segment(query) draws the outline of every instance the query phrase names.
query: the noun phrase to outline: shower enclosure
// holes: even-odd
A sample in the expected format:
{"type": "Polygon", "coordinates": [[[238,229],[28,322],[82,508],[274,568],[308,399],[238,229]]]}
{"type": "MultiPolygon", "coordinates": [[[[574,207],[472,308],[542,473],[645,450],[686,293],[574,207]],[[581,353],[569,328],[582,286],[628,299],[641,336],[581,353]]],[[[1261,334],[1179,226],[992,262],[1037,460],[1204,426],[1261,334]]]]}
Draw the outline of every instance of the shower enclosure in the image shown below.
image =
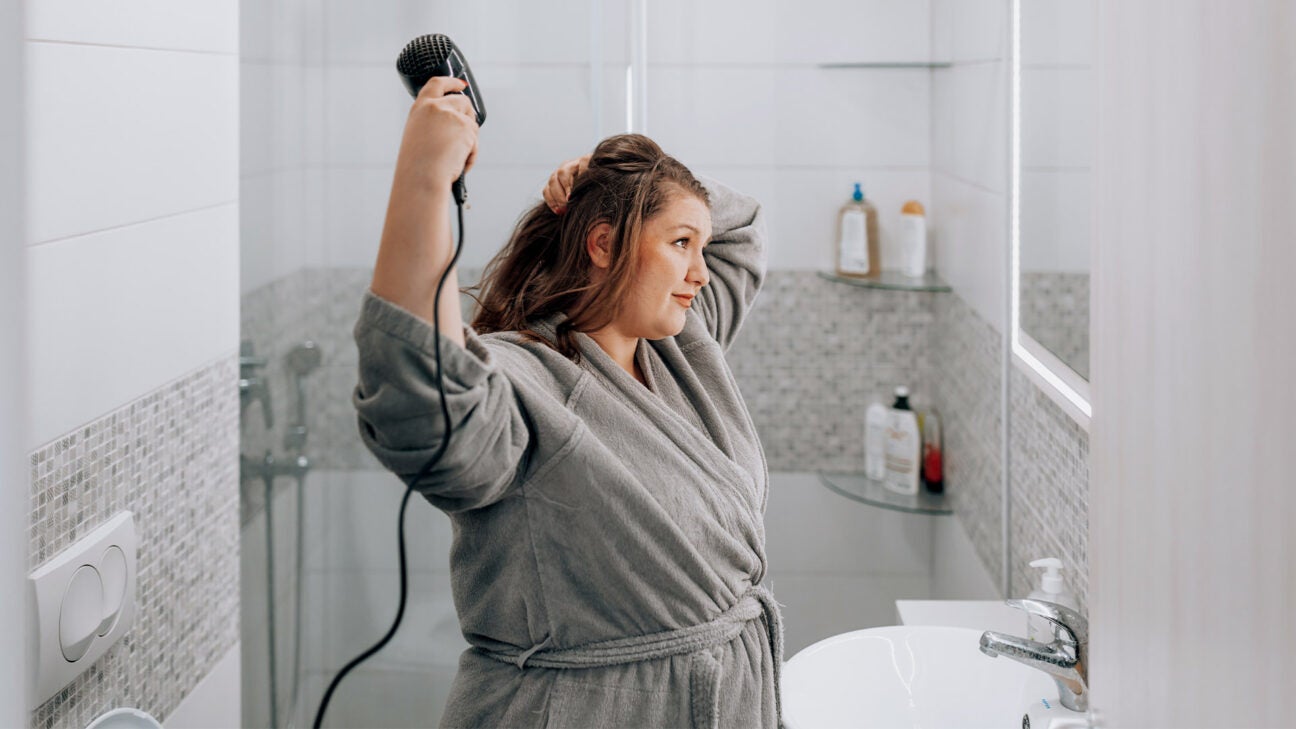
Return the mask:
{"type": "MultiPolygon", "coordinates": [[[[591,150],[598,138],[642,124],[643,106],[630,106],[643,25],[634,23],[636,3],[593,0],[537,4],[522,1],[467,3],[403,0],[363,3],[316,0],[242,0],[241,9],[242,442],[242,621],[244,726],[252,727],[309,726],[328,682],[340,667],[384,634],[396,611],[398,590],[396,522],[403,486],[372,459],[359,440],[350,401],[357,357],[350,333],[373,267],[398,145],[410,99],[395,71],[395,58],[408,40],[426,33],[446,33],[462,48],[480,82],[490,116],[480,132],[481,153],[470,176],[460,282],[470,284],[559,162],[591,150]]],[[[418,498],[408,513],[409,601],[401,630],[389,646],[347,677],[331,701],[325,726],[426,726],[436,724],[464,643],[457,626],[448,580],[449,522],[418,498]]]]}
{"type": "MultiPolygon", "coordinates": [[[[932,3],[897,0],[851,4],[656,0],[596,0],[450,2],[441,0],[243,0],[241,8],[242,472],[242,632],[244,725],[251,727],[307,726],[337,670],[385,634],[398,606],[397,515],[404,486],[376,463],[359,440],[351,399],[357,360],[351,333],[377,252],[394,163],[410,101],[394,67],[405,43],[423,33],[446,33],[465,51],[489,112],[468,189],[460,284],[472,284],[559,163],[588,152],[608,134],[642,130],[691,168],[762,200],[770,231],[770,272],[728,358],[766,450],[771,479],[765,522],[770,584],[784,608],[787,656],[824,636],[895,621],[896,598],[993,598],[993,581],[968,578],[1005,564],[995,553],[1000,473],[992,456],[968,458],[951,468],[951,502],[978,526],[975,549],[954,517],[900,513],[849,501],[825,488],[814,472],[862,470],[863,410],[871,398],[906,383],[916,393],[937,393],[941,364],[925,353],[958,311],[938,293],[867,290],[824,281],[837,206],[862,174],[886,209],[898,211],[903,200],[932,197],[932,3]]],[[[411,590],[403,624],[392,642],[346,679],[331,701],[325,727],[436,726],[464,643],[449,590],[450,521],[418,498],[406,519],[411,590]]],[[[959,447],[1000,451],[973,377],[943,379],[968,389],[969,407],[951,408],[959,447]]]]}

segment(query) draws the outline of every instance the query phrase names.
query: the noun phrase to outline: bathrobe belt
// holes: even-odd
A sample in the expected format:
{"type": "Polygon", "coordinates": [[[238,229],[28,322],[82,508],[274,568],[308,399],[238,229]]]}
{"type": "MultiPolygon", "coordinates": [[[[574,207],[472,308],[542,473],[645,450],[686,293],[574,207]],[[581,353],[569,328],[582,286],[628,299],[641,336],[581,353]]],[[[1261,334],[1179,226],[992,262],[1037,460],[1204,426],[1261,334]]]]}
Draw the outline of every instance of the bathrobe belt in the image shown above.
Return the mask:
{"type": "Polygon", "coordinates": [[[679,629],[640,636],[608,640],[562,649],[545,649],[548,638],[528,650],[516,653],[480,650],[491,658],[523,668],[529,665],[545,668],[589,668],[632,663],[684,654],[693,654],[690,669],[691,710],[694,727],[713,729],[719,721],[718,691],[723,667],[708,649],[730,642],[738,636],[749,621],[764,616],[773,654],[775,701],[778,723],[782,725],[781,702],[782,630],[779,608],[771,593],[763,586],[753,585],[733,607],[708,622],[679,629]]]}

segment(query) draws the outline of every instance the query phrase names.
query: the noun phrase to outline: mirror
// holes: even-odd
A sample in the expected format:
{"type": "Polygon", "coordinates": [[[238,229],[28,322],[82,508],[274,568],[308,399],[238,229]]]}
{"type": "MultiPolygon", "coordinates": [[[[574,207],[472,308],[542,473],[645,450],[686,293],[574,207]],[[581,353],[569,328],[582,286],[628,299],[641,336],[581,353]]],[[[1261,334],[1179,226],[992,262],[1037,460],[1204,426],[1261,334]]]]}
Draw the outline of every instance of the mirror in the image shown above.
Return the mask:
{"type": "Polygon", "coordinates": [[[1013,0],[1013,108],[1013,358],[1076,418],[1086,423],[1089,415],[1089,266],[1094,117],[1094,0],[1013,0]]]}

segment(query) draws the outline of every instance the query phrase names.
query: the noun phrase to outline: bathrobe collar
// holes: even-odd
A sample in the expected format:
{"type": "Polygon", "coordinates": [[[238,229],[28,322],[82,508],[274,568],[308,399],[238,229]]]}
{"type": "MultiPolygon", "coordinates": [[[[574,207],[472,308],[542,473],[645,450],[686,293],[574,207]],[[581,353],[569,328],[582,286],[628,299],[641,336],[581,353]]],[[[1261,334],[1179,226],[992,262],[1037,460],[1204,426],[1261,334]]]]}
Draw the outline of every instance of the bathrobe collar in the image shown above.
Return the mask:
{"type": "MultiPolygon", "coordinates": [[[[719,481],[731,484],[745,498],[759,489],[751,473],[735,462],[732,456],[720,447],[712,434],[700,431],[693,423],[670,407],[659,393],[659,389],[646,387],[614,361],[593,338],[582,332],[573,332],[573,339],[581,353],[581,367],[597,376],[616,391],[622,394],[701,467],[719,481]]],[[[552,341],[556,341],[557,326],[569,318],[564,311],[530,321],[530,329],[552,341]]],[[[650,384],[655,382],[652,358],[657,353],[649,340],[640,337],[635,356],[650,384]]],[[[696,402],[700,417],[705,421],[716,416],[710,403],[696,402]]],[[[720,438],[727,441],[728,435],[721,432],[720,438]]]]}

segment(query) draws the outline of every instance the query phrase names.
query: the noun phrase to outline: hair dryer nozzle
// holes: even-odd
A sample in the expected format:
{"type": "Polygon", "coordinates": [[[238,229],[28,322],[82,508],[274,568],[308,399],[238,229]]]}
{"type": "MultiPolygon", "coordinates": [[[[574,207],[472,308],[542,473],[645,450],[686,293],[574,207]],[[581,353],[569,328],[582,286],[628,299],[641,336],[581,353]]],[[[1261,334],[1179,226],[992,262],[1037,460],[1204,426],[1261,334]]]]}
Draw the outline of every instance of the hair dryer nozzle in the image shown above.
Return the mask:
{"type": "Polygon", "coordinates": [[[468,84],[462,93],[468,97],[474,108],[478,125],[484,124],[486,113],[482,99],[471,71],[462,53],[450,38],[441,34],[428,34],[416,38],[408,43],[398,57],[396,65],[402,80],[412,96],[416,97],[423,86],[434,76],[447,76],[462,79],[468,84]]]}

